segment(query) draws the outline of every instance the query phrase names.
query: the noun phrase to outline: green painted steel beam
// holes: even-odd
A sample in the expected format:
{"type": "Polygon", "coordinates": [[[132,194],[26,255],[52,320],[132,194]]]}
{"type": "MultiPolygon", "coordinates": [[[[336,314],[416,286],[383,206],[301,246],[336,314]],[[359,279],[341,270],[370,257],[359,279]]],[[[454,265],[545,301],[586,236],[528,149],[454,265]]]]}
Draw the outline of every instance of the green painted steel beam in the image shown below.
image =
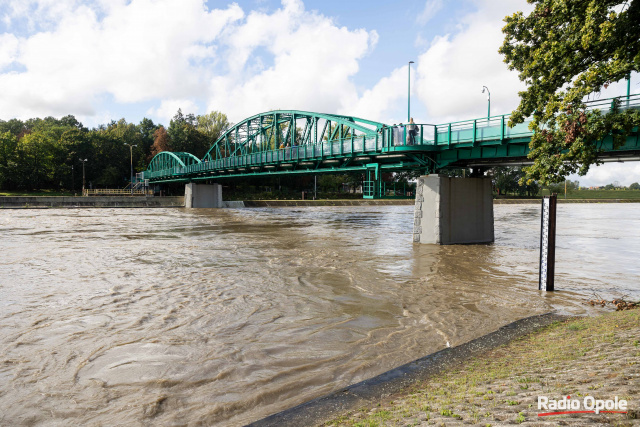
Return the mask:
{"type": "MultiPolygon", "coordinates": [[[[352,117],[292,110],[278,110],[256,115],[244,120],[225,132],[201,160],[188,153],[160,153],[152,159],[143,176],[153,182],[183,182],[191,180],[222,179],[259,175],[314,173],[334,173],[342,171],[363,170],[364,164],[378,164],[381,169],[388,170],[428,169],[435,170],[452,167],[459,167],[480,162],[488,165],[501,163],[507,160],[526,161],[531,133],[526,122],[509,129],[506,125],[508,115],[462,121],[437,125],[419,124],[415,145],[405,145],[407,129],[390,127],[380,123],[352,117]],[[280,144],[292,144],[285,149],[279,149],[280,144]],[[298,125],[302,131],[299,139],[296,133],[298,125]]],[[[639,136],[637,130],[622,147],[614,150],[610,137],[597,144],[605,156],[640,155],[639,136]]],[[[598,108],[606,112],[617,105],[627,108],[640,109],[640,95],[595,101],[587,104],[588,109],[598,108]]]]}

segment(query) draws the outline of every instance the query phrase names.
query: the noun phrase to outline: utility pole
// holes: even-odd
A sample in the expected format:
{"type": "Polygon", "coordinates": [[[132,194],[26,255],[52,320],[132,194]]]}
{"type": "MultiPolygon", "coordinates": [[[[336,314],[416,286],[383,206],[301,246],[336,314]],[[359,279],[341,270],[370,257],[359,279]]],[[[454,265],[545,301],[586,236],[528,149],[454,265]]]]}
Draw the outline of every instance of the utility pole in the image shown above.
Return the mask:
{"type": "Polygon", "coordinates": [[[133,147],[137,147],[137,143],[136,145],[132,145],[127,143],[123,144],[129,146],[130,150],[130,156],[131,154],[130,161],[130,167],[131,179],[130,183],[131,189],[131,194],[133,197],[133,177],[132,158],[132,149],[133,147]]]}
{"type": "Polygon", "coordinates": [[[81,161],[83,165],[83,176],[82,187],[82,191],[83,197],[85,194],[85,161],[86,163],[87,159],[79,159],[79,161],[81,161]]]}
{"type": "Polygon", "coordinates": [[[411,64],[415,62],[413,61],[409,61],[408,66],[408,114],[407,123],[409,123],[410,119],[410,74],[411,64]]]}

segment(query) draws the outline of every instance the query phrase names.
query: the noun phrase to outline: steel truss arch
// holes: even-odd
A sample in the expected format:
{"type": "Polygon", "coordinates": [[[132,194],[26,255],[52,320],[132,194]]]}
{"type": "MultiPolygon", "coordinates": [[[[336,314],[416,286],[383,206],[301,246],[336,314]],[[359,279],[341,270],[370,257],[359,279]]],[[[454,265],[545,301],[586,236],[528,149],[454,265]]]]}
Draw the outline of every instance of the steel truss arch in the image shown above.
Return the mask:
{"type": "Polygon", "coordinates": [[[174,152],[164,151],[159,153],[151,160],[147,169],[148,172],[155,172],[180,167],[185,168],[188,166],[201,163],[200,159],[190,153],[184,152],[174,152]]]}
{"type": "Polygon", "coordinates": [[[355,117],[295,110],[274,110],[249,117],[238,123],[224,132],[206,153],[201,161],[206,162],[224,158],[273,150],[287,146],[294,147],[296,146],[327,143],[365,137],[374,137],[386,124],[355,117]]]}

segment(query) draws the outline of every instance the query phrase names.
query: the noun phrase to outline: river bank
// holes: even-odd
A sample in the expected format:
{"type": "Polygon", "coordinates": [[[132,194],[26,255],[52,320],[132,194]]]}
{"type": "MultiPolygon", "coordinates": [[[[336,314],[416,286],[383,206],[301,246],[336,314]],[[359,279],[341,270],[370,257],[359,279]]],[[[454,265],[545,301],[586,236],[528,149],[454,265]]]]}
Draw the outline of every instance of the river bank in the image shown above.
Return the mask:
{"type": "Polygon", "coordinates": [[[362,397],[357,408],[329,421],[321,420],[317,424],[328,426],[418,426],[444,425],[448,426],[469,425],[487,426],[508,425],[576,425],[604,425],[633,426],[640,425],[639,393],[640,389],[640,309],[626,311],[612,312],[593,317],[558,320],[542,328],[465,360],[454,360],[432,373],[425,379],[421,378],[406,386],[402,390],[362,397]],[[537,414],[553,412],[553,408],[538,409],[538,395],[558,401],[570,395],[582,405],[586,396],[604,400],[617,398],[628,402],[627,413],[576,413],[542,416],[537,414]]]}

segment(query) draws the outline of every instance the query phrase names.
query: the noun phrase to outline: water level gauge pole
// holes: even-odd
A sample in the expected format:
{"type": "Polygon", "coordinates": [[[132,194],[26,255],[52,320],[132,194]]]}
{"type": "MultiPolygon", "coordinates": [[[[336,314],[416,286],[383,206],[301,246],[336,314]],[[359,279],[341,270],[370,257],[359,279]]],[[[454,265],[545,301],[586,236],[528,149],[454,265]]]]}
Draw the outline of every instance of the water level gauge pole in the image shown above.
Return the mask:
{"type": "Polygon", "coordinates": [[[554,291],[555,259],[556,216],[557,194],[554,193],[550,196],[543,197],[542,202],[541,228],[540,251],[539,284],[539,290],[550,291],[554,291]]]}

